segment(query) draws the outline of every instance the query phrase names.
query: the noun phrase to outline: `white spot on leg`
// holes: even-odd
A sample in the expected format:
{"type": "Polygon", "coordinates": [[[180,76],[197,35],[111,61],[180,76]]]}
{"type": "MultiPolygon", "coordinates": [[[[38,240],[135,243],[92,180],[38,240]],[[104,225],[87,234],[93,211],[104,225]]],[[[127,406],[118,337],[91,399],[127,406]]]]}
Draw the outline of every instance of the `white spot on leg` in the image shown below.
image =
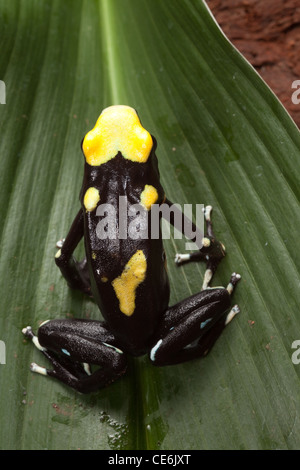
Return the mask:
{"type": "Polygon", "coordinates": [[[175,257],[175,263],[178,264],[179,264],[185,261],[189,261],[190,260],[190,256],[192,255],[188,254],[179,254],[177,253],[175,257]]]}
{"type": "Polygon", "coordinates": [[[104,342],[101,344],[103,344],[108,347],[114,349],[117,353],[122,354],[123,354],[123,351],[112,345],[104,342]]]}
{"type": "Polygon", "coordinates": [[[92,374],[91,372],[90,365],[88,363],[84,363],[82,364],[85,371],[87,375],[91,375],[92,374]]]}
{"type": "Polygon", "coordinates": [[[203,290],[207,289],[209,284],[211,280],[213,275],[213,271],[211,269],[207,269],[205,272],[202,286],[202,290],[203,290]]]}
{"type": "Polygon", "coordinates": [[[208,319],[200,323],[200,329],[203,329],[206,325],[208,323],[212,320],[212,318],[208,318],[208,319]]]}
{"type": "Polygon", "coordinates": [[[61,349],[62,352],[66,355],[71,356],[70,352],[65,349],[61,349]]]}
{"type": "Polygon", "coordinates": [[[35,363],[31,363],[30,368],[31,371],[37,373],[41,374],[42,375],[47,375],[47,369],[43,367],[39,366],[35,363]]]}
{"type": "Polygon", "coordinates": [[[37,336],[34,335],[32,339],[33,344],[41,351],[45,351],[47,349],[43,347],[42,347],[39,342],[37,336]]]}
{"type": "Polygon", "coordinates": [[[206,221],[210,221],[211,220],[210,215],[212,210],[212,206],[208,205],[210,206],[206,206],[204,209],[204,213],[206,221]]]}
{"type": "Polygon", "coordinates": [[[62,248],[63,245],[65,240],[63,237],[62,239],[58,240],[56,244],[57,249],[58,248],[62,248]]]}
{"type": "Polygon", "coordinates": [[[235,305],[230,311],[227,316],[225,321],[225,325],[228,325],[232,320],[240,311],[240,309],[238,305],[235,305]]]}
{"type": "Polygon", "coordinates": [[[158,349],[162,343],[162,339],[161,338],[151,350],[150,354],[150,358],[153,362],[155,359],[155,355],[158,349]]]}
{"type": "Polygon", "coordinates": [[[232,283],[230,281],[229,284],[228,283],[226,290],[227,288],[228,293],[231,295],[233,291],[233,287],[234,287],[232,283]]]}

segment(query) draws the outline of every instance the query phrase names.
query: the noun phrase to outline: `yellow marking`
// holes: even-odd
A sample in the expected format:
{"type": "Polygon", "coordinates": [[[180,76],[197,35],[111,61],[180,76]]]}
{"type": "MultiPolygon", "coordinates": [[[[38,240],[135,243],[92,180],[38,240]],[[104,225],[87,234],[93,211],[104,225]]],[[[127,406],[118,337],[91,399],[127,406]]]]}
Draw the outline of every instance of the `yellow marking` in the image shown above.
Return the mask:
{"type": "Polygon", "coordinates": [[[145,185],[145,187],[141,194],[141,199],[140,197],[141,203],[147,210],[150,210],[152,205],[153,204],[157,201],[158,197],[158,194],[156,188],[150,185],[145,185]]]}
{"type": "Polygon", "coordinates": [[[87,190],[84,197],[84,205],[87,211],[91,211],[95,209],[97,207],[97,203],[98,203],[100,199],[100,195],[99,192],[96,188],[92,187],[91,187],[87,189],[87,190]]]}
{"type": "Polygon", "coordinates": [[[108,278],[104,276],[102,278],[101,276],[101,281],[105,283],[106,282],[108,281],[108,278]]]}
{"type": "Polygon", "coordinates": [[[59,249],[55,255],[55,258],[59,258],[61,255],[61,249],[59,249]]]}
{"type": "Polygon", "coordinates": [[[147,265],[146,258],[142,250],[138,250],[130,259],[126,265],[122,273],[119,277],[112,281],[112,285],[115,291],[117,297],[120,303],[120,309],[125,315],[130,316],[134,313],[135,307],[135,295],[138,285],[144,281],[146,275],[147,265]]]}
{"type": "Polygon", "coordinates": [[[95,252],[92,252],[92,259],[96,260],[97,256],[95,252]]]}
{"type": "Polygon", "coordinates": [[[132,161],[142,163],[147,161],[153,144],[152,138],[149,132],[142,127],[139,119],[135,110],[128,106],[119,105],[115,106],[111,106],[103,110],[93,129],[87,133],[84,139],[82,148],[88,165],[98,166],[110,160],[116,156],[119,151],[122,153],[123,157],[132,161]]]}

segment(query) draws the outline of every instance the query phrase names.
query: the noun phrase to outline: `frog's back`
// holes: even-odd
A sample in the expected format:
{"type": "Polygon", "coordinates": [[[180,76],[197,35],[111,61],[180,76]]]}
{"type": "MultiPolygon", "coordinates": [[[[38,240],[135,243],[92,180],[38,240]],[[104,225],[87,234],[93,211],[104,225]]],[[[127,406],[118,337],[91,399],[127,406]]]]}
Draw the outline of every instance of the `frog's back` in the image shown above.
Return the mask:
{"type": "MultiPolygon", "coordinates": [[[[152,335],[162,314],[168,306],[169,296],[169,287],[165,264],[163,247],[161,237],[151,238],[151,205],[163,202],[164,193],[160,183],[155,148],[156,144],[153,138],[142,128],[135,131],[137,135],[134,142],[119,130],[122,134],[118,144],[123,151],[116,151],[117,147],[111,150],[108,141],[103,143],[107,146],[101,160],[95,142],[99,137],[99,130],[96,125],[92,136],[87,135],[83,142],[83,150],[86,157],[85,173],[81,195],[81,200],[85,218],[85,242],[86,254],[89,266],[92,290],[103,316],[125,350],[133,354],[145,353],[151,342],[152,335]],[[138,213],[132,209],[137,203],[142,211],[138,213]]],[[[103,142],[99,144],[102,150],[103,142]]]]}

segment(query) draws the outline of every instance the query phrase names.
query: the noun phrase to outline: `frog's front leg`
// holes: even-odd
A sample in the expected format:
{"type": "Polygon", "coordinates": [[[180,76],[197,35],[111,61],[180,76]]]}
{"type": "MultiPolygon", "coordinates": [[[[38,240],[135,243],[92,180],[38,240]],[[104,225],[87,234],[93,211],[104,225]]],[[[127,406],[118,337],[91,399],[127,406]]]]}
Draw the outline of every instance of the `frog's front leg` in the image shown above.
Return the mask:
{"type": "MultiPolygon", "coordinates": [[[[191,253],[181,254],[176,254],[175,259],[176,264],[180,265],[181,264],[192,261],[204,261],[206,264],[206,269],[203,281],[202,290],[205,290],[208,286],[219,264],[225,255],[225,248],[223,244],[216,239],[213,229],[213,225],[211,219],[211,215],[212,207],[207,205],[204,209],[204,213],[206,228],[206,232],[202,240],[202,247],[197,251],[191,253]]],[[[197,230],[196,226],[193,223],[193,231],[197,230]]]]}
{"type": "Polygon", "coordinates": [[[80,262],[75,259],[73,255],[75,249],[84,235],[84,218],[82,209],[80,209],[72,224],[72,225],[66,238],[59,241],[57,245],[59,249],[55,256],[55,261],[67,283],[73,289],[78,289],[91,296],[91,289],[86,259],[80,262]]]}
{"type": "Polygon", "coordinates": [[[156,334],[156,340],[150,352],[150,358],[154,365],[162,366],[174,364],[183,362],[206,355],[210,350],[226,326],[239,311],[239,307],[236,305],[229,311],[231,300],[231,295],[235,287],[241,276],[235,273],[231,277],[227,288],[213,288],[204,290],[186,299],[171,307],[166,311],[159,329],[156,334]]]}
{"type": "Polygon", "coordinates": [[[31,327],[23,328],[23,334],[32,340],[35,345],[47,358],[52,363],[53,369],[47,369],[31,363],[31,371],[55,378],[82,393],[90,393],[108,385],[123,375],[127,367],[127,360],[125,354],[115,345],[116,339],[103,322],[88,320],[62,320],[50,320],[45,322],[40,326],[37,336],[33,333],[31,327]],[[90,372],[90,365],[101,366],[95,372],[90,372]]]}

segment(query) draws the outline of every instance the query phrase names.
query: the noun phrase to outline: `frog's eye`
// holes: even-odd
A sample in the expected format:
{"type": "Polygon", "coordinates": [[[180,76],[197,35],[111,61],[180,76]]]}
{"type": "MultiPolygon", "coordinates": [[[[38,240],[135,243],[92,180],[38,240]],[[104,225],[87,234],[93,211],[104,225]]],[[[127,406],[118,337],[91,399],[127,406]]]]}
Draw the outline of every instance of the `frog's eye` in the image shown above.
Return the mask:
{"type": "Polygon", "coordinates": [[[95,126],[85,137],[82,144],[82,147],[87,163],[93,166],[98,166],[108,161],[116,156],[120,151],[123,157],[132,161],[142,163],[147,161],[153,145],[152,137],[148,131],[143,128],[136,112],[132,107],[119,105],[109,107],[103,110],[95,126]]]}

